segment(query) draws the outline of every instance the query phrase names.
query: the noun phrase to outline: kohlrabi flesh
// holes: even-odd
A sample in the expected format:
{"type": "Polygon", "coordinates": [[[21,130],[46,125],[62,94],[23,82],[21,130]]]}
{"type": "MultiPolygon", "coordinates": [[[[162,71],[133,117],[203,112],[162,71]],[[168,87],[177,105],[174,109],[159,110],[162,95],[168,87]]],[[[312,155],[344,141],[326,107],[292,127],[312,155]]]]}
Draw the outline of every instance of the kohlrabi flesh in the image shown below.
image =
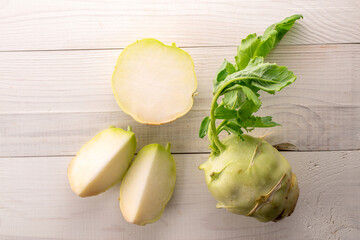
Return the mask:
{"type": "Polygon", "coordinates": [[[129,45],[123,50],[118,59],[116,65],[112,78],[112,88],[118,104],[124,112],[131,115],[137,122],[154,125],[158,125],[172,121],[186,114],[191,108],[193,104],[193,96],[197,86],[197,82],[192,58],[188,53],[181,49],[176,47],[175,44],[168,46],[155,39],[144,39],[129,45]]]}
{"type": "Polygon", "coordinates": [[[170,199],[174,190],[176,177],[176,170],[175,161],[170,153],[170,144],[167,145],[166,149],[162,146],[158,144],[151,144],[144,147],[140,150],[131,166],[123,179],[120,190],[120,208],[124,217],[128,222],[140,225],[143,225],[157,221],[162,214],[166,205],[170,199]]]}
{"type": "Polygon", "coordinates": [[[126,172],[130,164],[136,148],[136,139],[134,134],[130,128],[126,131],[120,128],[111,127],[100,132],[96,136],[83,146],[76,156],[71,162],[68,168],[68,177],[71,188],[77,195],[84,197],[93,196],[102,193],[121,180],[126,172]]]}
{"type": "Polygon", "coordinates": [[[202,138],[207,134],[211,143],[212,152],[207,162],[198,167],[204,170],[206,182],[211,193],[218,202],[217,207],[224,208],[233,213],[254,217],[261,221],[278,221],[291,214],[295,208],[299,193],[299,189],[297,179],[288,162],[277,150],[262,138],[256,138],[242,133],[252,131],[255,127],[271,127],[278,126],[270,116],[261,117],[252,115],[262,106],[259,97],[260,90],[273,94],[295,81],[297,77],[284,66],[264,62],[264,58],[291,28],[302,15],[294,15],[268,27],[262,37],[252,33],[240,43],[234,65],[225,59],[214,80],[214,95],[211,106],[210,116],[204,118],[200,127],[199,136],[202,138]],[[224,130],[232,135],[221,141],[218,136],[224,130]],[[221,120],[220,124],[216,127],[216,120],[221,120]]]}

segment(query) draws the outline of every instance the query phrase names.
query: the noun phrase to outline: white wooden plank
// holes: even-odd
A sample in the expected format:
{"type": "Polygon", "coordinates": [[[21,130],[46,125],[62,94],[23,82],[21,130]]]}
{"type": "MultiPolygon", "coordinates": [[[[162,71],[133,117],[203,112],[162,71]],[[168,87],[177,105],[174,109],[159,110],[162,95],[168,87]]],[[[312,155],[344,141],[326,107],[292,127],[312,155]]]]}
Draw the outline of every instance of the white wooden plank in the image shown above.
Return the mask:
{"type": "Polygon", "coordinates": [[[352,152],[283,152],[284,156],[289,160],[299,180],[300,190],[300,197],[293,215],[277,223],[261,223],[254,219],[232,214],[214,207],[216,203],[207,190],[202,171],[197,170],[197,166],[208,158],[207,154],[196,154],[174,155],[177,163],[177,181],[174,195],[160,220],[155,223],[141,227],[125,222],[118,207],[119,184],[105,193],[96,197],[81,199],[71,192],[67,179],[66,170],[71,157],[4,158],[0,159],[0,239],[123,239],[205,239],[209,240],[232,239],[300,240],[305,239],[321,240],[326,239],[357,239],[360,233],[360,181],[359,177],[360,170],[360,151],[352,152]]]}
{"type": "MultiPolygon", "coordinates": [[[[118,54],[121,50],[109,50],[105,51],[69,51],[47,52],[22,52],[0,53],[0,114],[26,112],[64,112],[115,111],[119,110],[112,92],[110,80],[118,54]]],[[[287,46],[279,46],[269,56],[268,61],[288,66],[298,77],[297,81],[275,96],[264,93],[262,97],[265,106],[275,105],[284,103],[306,107],[321,106],[331,106],[335,107],[350,106],[360,106],[360,82],[357,78],[360,74],[360,44],[342,44],[340,45],[287,46]]],[[[236,54],[236,47],[215,47],[213,48],[189,48],[185,49],[193,56],[198,80],[198,94],[195,99],[194,110],[209,110],[212,94],[212,79],[225,57],[231,62],[236,54]]]]}
{"type": "Polygon", "coordinates": [[[255,32],[262,33],[267,26],[291,14],[302,13],[305,17],[284,40],[282,44],[311,44],[334,43],[351,43],[360,41],[360,28],[359,1],[346,0],[320,1],[305,0],[299,1],[282,1],[266,0],[244,1],[194,1],[190,0],[182,1],[149,1],[145,0],[127,1],[110,0],[106,1],[52,1],[40,0],[32,1],[14,0],[10,1],[2,0],[0,4],[0,28],[2,37],[0,39],[0,51],[23,50],[119,48],[144,37],[154,37],[168,43],[175,42],[181,46],[213,46],[236,45],[248,34],[255,32]]]}
{"type": "MultiPolygon", "coordinates": [[[[85,142],[89,141],[97,132],[112,125],[125,128],[129,125],[132,126],[138,141],[138,149],[147,144],[154,142],[164,144],[171,141],[173,152],[180,153],[208,152],[208,140],[198,138],[198,130],[202,119],[209,114],[208,111],[192,111],[183,117],[171,123],[159,126],[150,126],[137,123],[129,116],[121,112],[93,113],[25,114],[13,114],[1,115],[0,122],[0,156],[54,156],[75,154],[85,142]]],[[[260,116],[272,114],[274,121],[281,123],[282,127],[266,129],[255,129],[254,134],[260,136],[272,132],[267,139],[274,145],[280,145],[280,149],[285,149],[306,151],[313,150],[347,150],[360,149],[360,114],[359,107],[338,108],[324,107],[307,108],[302,106],[282,104],[266,107],[259,112],[260,116]]]]}
{"type": "MultiPolygon", "coordinates": [[[[140,147],[149,142],[173,143],[174,151],[182,153],[187,152],[208,151],[206,140],[197,139],[197,131],[202,118],[208,114],[212,93],[212,78],[224,56],[233,57],[235,49],[231,47],[221,48],[192,48],[188,51],[194,56],[199,83],[198,94],[195,100],[194,111],[173,123],[157,127],[136,124],[131,118],[120,112],[112,94],[109,80],[118,51],[84,51],[25,53],[1,53],[0,76],[0,115],[0,156],[12,156],[63,155],[74,154],[80,146],[98,131],[111,125],[122,127],[132,124],[137,134],[140,147]]],[[[272,144],[289,143],[296,146],[289,149],[308,150],[340,150],[359,149],[359,123],[360,83],[356,78],[360,73],[359,45],[345,45],[305,46],[281,46],[268,59],[286,65],[298,75],[298,79],[294,84],[275,96],[263,95],[263,107],[259,115],[272,115],[283,127],[269,130],[275,133],[270,135],[272,144]]],[[[281,149],[286,149],[290,146],[282,144],[281,149]]]]}

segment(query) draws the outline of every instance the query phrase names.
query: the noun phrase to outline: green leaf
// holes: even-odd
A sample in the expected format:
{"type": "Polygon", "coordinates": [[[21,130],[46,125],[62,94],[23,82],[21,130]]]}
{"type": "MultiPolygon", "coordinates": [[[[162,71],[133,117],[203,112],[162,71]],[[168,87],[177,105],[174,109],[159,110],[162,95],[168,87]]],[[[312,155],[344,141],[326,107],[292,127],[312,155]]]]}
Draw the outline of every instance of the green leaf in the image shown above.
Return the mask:
{"type": "Polygon", "coordinates": [[[277,123],[273,121],[272,122],[272,117],[268,116],[264,117],[252,116],[250,117],[244,121],[239,119],[238,122],[241,122],[241,126],[245,128],[252,128],[259,127],[263,128],[270,127],[278,126],[281,125],[277,123]]]}
{"type": "Polygon", "coordinates": [[[239,124],[235,122],[230,121],[226,123],[223,127],[223,129],[229,132],[235,133],[236,134],[240,136],[244,133],[243,132],[241,129],[241,125],[239,125],[239,124]]]}
{"type": "Polygon", "coordinates": [[[233,64],[229,62],[225,59],[221,66],[218,70],[216,76],[213,81],[214,87],[214,88],[230,74],[234,73],[236,70],[233,64]]]}
{"type": "Polygon", "coordinates": [[[261,102],[258,97],[260,95],[258,94],[248,87],[240,85],[234,85],[234,86],[227,89],[224,95],[223,102],[223,103],[227,108],[232,109],[238,109],[238,116],[243,119],[245,119],[252,115],[251,114],[255,112],[259,109],[261,105],[261,102]]]}
{"type": "Polygon", "coordinates": [[[218,119],[232,119],[237,117],[237,111],[235,110],[230,109],[226,108],[223,104],[220,104],[215,110],[215,118],[218,119]]]}
{"type": "MultiPolygon", "coordinates": [[[[284,36],[292,27],[294,25],[295,21],[300,19],[304,17],[303,16],[299,14],[297,14],[286,18],[283,20],[277,23],[273,24],[266,29],[262,38],[262,39],[266,39],[269,36],[274,34],[274,31],[276,31],[276,37],[274,45],[275,46],[284,36]]],[[[265,54],[264,58],[266,56],[265,54]]]]}
{"type": "Polygon", "coordinates": [[[253,90],[248,87],[244,86],[241,86],[242,91],[243,91],[246,96],[246,98],[252,101],[257,108],[260,108],[261,104],[262,104],[259,98],[258,99],[259,94],[255,93],[253,90]]]}
{"type": "Polygon", "coordinates": [[[210,119],[208,115],[207,117],[205,117],[201,123],[199,131],[199,136],[200,138],[204,138],[206,135],[208,131],[209,123],[210,125],[210,119]]]}
{"type": "Polygon", "coordinates": [[[297,79],[293,72],[288,70],[287,67],[269,63],[259,63],[259,59],[263,62],[263,57],[257,57],[249,62],[248,68],[244,69],[251,73],[251,75],[260,78],[251,81],[251,85],[269,93],[273,94],[278,91],[292,83],[297,79]]]}
{"type": "Polygon", "coordinates": [[[240,107],[242,103],[246,100],[246,96],[242,90],[241,91],[241,86],[234,86],[233,88],[229,88],[224,95],[224,97],[222,101],[225,106],[230,109],[236,109],[240,107]]]}
{"type": "Polygon", "coordinates": [[[247,38],[243,39],[237,49],[237,56],[235,56],[235,58],[237,70],[241,70],[245,68],[250,60],[254,55],[260,43],[260,40],[255,33],[247,36],[247,38]]]}
{"type": "Polygon", "coordinates": [[[270,32],[269,33],[267,36],[258,37],[261,39],[257,49],[256,50],[252,57],[253,58],[255,58],[257,56],[266,57],[270,52],[276,45],[276,43],[275,45],[277,35],[277,31],[274,30],[270,32]]]}
{"type": "Polygon", "coordinates": [[[236,72],[230,75],[223,81],[217,86],[216,91],[223,87],[222,93],[226,92],[227,89],[235,85],[244,83],[263,90],[269,93],[273,94],[277,91],[279,91],[286,86],[290,84],[296,80],[296,77],[293,72],[289,71],[286,67],[268,63],[264,63],[262,57],[257,57],[251,60],[248,65],[244,70],[236,72]]]}
{"type": "Polygon", "coordinates": [[[277,23],[273,24],[266,29],[263,36],[258,36],[255,34],[251,34],[247,36],[247,38],[243,39],[237,50],[237,56],[235,57],[236,65],[236,70],[242,70],[246,68],[251,59],[258,56],[262,57],[266,57],[270,52],[279,42],[284,36],[293,26],[296,20],[302,18],[302,15],[295,15],[288,17],[277,23]]]}
{"type": "Polygon", "coordinates": [[[202,121],[198,136],[203,137],[208,133],[213,154],[216,154],[225,148],[219,139],[218,134],[224,130],[230,133],[238,134],[241,138],[244,131],[250,131],[257,127],[271,127],[280,125],[272,120],[270,116],[264,117],[259,117],[252,115],[258,111],[262,104],[259,98],[259,93],[260,89],[269,93],[273,94],[296,80],[296,76],[285,67],[269,63],[264,63],[264,59],[292,27],[296,21],[303,17],[300,15],[294,15],[283,20],[268,27],[262,36],[251,34],[241,41],[237,49],[237,54],[235,57],[235,66],[225,59],[218,71],[216,76],[213,82],[214,86],[214,97],[211,108],[211,120],[208,116],[202,121]],[[224,119],[216,130],[209,128],[209,125],[214,123],[216,119],[224,119]],[[222,101],[219,106],[217,101],[223,95],[222,101]]]}
{"type": "Polygon", "coordinates": [[[223,81],[219,85],[216,91],[222,90],[220,95],[224,95],[222,102],[215,110],[215,119],[227,119],[229,121],[221,127],[220,131],[225,130],[225,131],[235,133],[241,136],[243,129],[250,131],[257,127],[271,127],[279,125],[272,121],[270,117],[256,117],[252,115],[259,110],[261,103],[257,91],[261,89],[270,93],[274,93],[275,91],[279,91],[284,87],[293,82],[296,78],[294,74],[285,67],[280,67],[275,64],[265,63],[264,62],[262,57],[257,57],[251,60],[246,68],[230,75],[223,81]]]}

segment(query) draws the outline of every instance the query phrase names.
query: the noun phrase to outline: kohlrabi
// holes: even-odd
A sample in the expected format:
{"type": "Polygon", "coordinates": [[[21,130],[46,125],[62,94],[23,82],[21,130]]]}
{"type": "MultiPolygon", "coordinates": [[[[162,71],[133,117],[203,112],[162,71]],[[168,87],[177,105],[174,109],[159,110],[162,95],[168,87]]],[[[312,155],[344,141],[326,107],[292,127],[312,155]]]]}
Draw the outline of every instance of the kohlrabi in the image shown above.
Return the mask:
{"type": "Polygon", "coordinates": [[[199,135],[202,139],[207,133],[211,144],[212,152],[207,162],[198,167],[204,170],[207,185],[210,192],[218,202],[217,207],[224,208],[233,213],[254,217],[261,221],[278,221],[291,214],[295,207],[299,194],[297,179],[288,162],[277,150],[262,138],[256,138],[242,133],[252,131],[255,127],[271,127],[279,125],[273,121],[270,116],[262,117],[252,115],[262,106],[258,95],[260,90],[273,94],[295,81],[296,76],[284,66],[264,62],[264,58],[271,51],[298,19],[303,17],[300,15],[294,15],[268,27],[262,37],[252,33],[246,38],[242,40],[237,52],[234,65],[225,60],[220,68],[214,81],[214,95],[211,106],[210,115],[203,120],[200,127],[199,135]],[[223,130],[233,134],[221,141],[218,136],[223,130]],[[216,119],[223,121],[216,127],[216,119]],[[221,96],[221,104],[217,102],[221,96]]]}
{"type": "Polygon", "coordinates": [[[138,122],[153,125],[158,125],[170,122],[186,114],[192,107],[194,93],[197,87],[197,81],[195,73],[193,60],[188,53],[172,44],[168,46],[155,39],[143,39],[131,44],[124,49],[118,58],[112,78],[112,88],[118,104],[124,112],[130,115],[138,122]]]}
{"type": "Polygon", "coordinates": [[[71,188],[75,193],[81,197],[85,197],[97,195],[107,190],[122,179],[129,167],[135,152],[136,146],[136,138],[130,127],[126,131],[120,128],[111,127],[104,130],[99,133],[87,143],[86,143],[72,160],[68,168],[68,177],[71,188]]]}
{"type": "Polygon", "coordinates": [[[121,185],[120,192],[120,208],[124,217],[128,222],[140,225],[143,225],[157,221],[163,213],[166,205],[170,199],[174,190],[176,178],[176,168],[175,161],[170,152],[170,146],[169,142],[165,148],[159,144],[150,144],[144,147],[140,150],[124,178],[121,185]]]}

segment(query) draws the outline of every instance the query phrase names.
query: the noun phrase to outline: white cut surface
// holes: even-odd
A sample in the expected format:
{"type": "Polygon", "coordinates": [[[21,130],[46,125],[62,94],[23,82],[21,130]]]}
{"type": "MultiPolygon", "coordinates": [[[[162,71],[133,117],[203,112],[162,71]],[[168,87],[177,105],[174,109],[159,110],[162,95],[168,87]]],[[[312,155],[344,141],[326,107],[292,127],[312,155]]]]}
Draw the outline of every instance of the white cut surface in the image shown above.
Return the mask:
{"type": "Polygon", "coordinates": [[[197,82],[194,70],[194,65],[192,59],[188,53],[174,46],[167,46],[160,42],[154,39],[145,39],[136,42],[130,45],[120,54],[113,77],[112,82],[113,90],[118,103],[121,108],[138,122],[156,125],[172,121],[186,114],[191,108],[193,104],[193,94],[197,87],[197,82]]]}
{"type": "Polygon", "coordinates": [[[139,153],[134,162],[125,176],[120,189],[120,207],[124,217],[127,221],[135,224],[142,225],[156,221],[161,215],[174,190],[176,174],[175,162],[170,153],[167,152],[161,145],[155,144],[151,144],[144,147],[139,153]]]}
{"type": "Polygon", "coordinates": [[[72,189],[78,195],[83,197],[96,195],[105,191],[118,181],[120,181],[128,168],[135,151],[136,146],[136,142],[134,134],[123,130],[119,128],[110,128],[101,132],[97,135],[83,147],[69,165],[68,174],[69,181],[72,189]]]}

